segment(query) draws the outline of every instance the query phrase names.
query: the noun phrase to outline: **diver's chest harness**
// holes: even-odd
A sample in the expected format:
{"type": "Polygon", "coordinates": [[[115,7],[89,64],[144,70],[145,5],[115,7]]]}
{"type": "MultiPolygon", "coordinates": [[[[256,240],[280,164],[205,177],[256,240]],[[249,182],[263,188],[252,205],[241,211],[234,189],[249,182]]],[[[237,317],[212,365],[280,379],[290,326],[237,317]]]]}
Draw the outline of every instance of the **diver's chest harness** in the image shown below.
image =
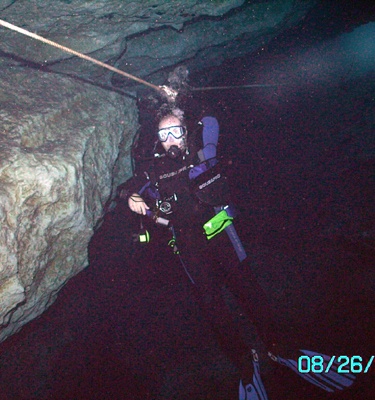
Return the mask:
{"type": "MultiPolygon", "coordinates": [[[[247,256],[245,251],[232,222],[235,216],[234,208],[229,205],[229,191],[226,179],[219,168],[216,156],[216,148],[218,141],[219,127],[216,119],[212,117],[206,117],[202,119],[203,131],[203,149],[197,152],[196,160],[189,165],[190,160],[186,160],[186,164],[181,166],[177,169],[169,172],[163,172],[156,176],[157,169],[153,168],[146,174],[147,182],[138,193],[142,196],[146,195],[155,201],[155,212],[147,211],[148,216],[153,218],[156,223],[169,228],[173,234],[169,244],[178,255],[183,266],[192,283],[194,283],[182,259],[176,244],[176,235],[170,219],[179,200],[179,193],[168,191],[168,179],[187,179],[187,185],[191,195],[195,196],[200,203],[213,207],[215,216],[205,223],[202,228],[208,240],[225,230],[240,261],[244,260],[247,256]]],[[[147,241],[148,241],[149,237],[147,232],[147,241]]]]}
{"type": "Polygon", "coordinates": [[[211,160],[203,161],[199,159],[198,163],[188,165],[188,162],[174,171],[157,173],[158,171],[153,168],[148,172],[144,172],[147,178],[147,182],[138,193],[142,196],[143,194],[154,202],[154,213],[166,217],[171,215],[175,210],[178,205],[179,197],[188,193],[194,197],[199,203],[215,207],[225,205],[229,202],[229,193],[226,178],[219,169],[216,160],[211,160]],[[182,180],[187,185],[176,185],[182,188],[180,193],[174,189],[177,186],[167,181],[174,181],[177,179],[182,180]]]}

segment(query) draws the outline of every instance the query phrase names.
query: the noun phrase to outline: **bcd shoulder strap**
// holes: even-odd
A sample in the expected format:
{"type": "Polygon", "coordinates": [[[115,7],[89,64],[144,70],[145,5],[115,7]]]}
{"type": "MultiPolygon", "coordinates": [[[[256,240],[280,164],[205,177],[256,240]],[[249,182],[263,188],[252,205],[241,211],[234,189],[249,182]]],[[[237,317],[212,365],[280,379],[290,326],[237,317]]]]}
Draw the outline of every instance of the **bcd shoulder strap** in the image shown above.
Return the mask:
{"type": "Polygon", "coordinates": [[[197,196],[199,200],[209,205],[215,206],[228,204],[229,200],[229,190],[226,178],[220,170],[218,165],[216,156],[219,133],[219,125],[216,118],[207,116],[203,118],[201,122],[203,126],[202,136],[203,148],[198,153],[200,163],[192,168],[189,172],[189,176],[191,184],[191,191],[197,196]]]}

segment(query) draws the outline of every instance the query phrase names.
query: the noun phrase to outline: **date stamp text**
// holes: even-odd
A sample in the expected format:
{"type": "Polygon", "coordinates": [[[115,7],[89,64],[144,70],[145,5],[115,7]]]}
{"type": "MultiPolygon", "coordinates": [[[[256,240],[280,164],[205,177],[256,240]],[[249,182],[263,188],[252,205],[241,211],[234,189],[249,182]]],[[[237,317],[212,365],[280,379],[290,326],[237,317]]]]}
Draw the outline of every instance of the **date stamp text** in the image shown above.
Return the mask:
{"type": "Polygon", "coordinates": [[[344,374],[353,373],[351,374],[367,373],[371,366],[375,356],[373,354],[368,360],[364,360],[360,355],[347,356],[345,355],[326,357],[326,358],[321,355],[307,356],[309,355],[303,355],[298,358],[298,371],[301,373],[316,373],[314,374],[327,373],[333,371],[339,374],[344,374]]]}

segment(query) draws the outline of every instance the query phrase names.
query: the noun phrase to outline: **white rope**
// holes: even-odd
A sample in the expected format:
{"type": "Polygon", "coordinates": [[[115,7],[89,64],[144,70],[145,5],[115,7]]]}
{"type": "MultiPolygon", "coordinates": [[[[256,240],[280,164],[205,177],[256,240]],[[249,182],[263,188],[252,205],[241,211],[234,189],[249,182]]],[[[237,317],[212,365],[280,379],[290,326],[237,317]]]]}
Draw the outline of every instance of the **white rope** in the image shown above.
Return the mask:
{"type": "Polygon", "coordinates": [[[134,76],[116,68],[84,54],[76,51],[64,46],[31,32],[0,19],[0,24],[4,27],[20,33],[47,44],[60,49],[66,52],[74,55],[78,57],[94,63],[121,75],[145,85],[146,85],[158,91],[163,94],[169,98],[175,99],[178,93],[169,88],[165,86],[157,86],[146,81],[140,78],[134,76]]]}
{"type": "MultiPolygon", "coordinates": [[[[156,90],[163,95],[166,96],[169,102],[174,103],[178,94],[178,92],[166,86],[157,86],[137,77],[127,73],[114,67],[84,54],[76,51],[67,47],[63,46],[58,43],[31,32],[0,19],[0,25],[4,27],[20,33],[47,44],[60,49],[61,50],[96,64],[128,78],[150,87],[156,90]]],[[[229,86],[208,87],[198,88],[190,87],[190,91],[198,91],[219,90],[243,88],[264,87],[270,87],[281,86],[284,84],[251,84],[253,85],[229,86]]]]}

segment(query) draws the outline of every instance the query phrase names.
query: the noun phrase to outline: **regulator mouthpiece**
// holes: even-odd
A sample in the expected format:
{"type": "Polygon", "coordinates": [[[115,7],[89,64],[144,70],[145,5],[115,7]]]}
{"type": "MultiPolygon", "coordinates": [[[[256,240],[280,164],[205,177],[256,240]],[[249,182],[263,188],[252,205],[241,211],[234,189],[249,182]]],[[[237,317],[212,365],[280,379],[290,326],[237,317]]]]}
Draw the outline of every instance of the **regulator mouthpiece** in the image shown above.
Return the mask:
{"type": "Polygon", "coordinates": [[[166,154],[167,154],[167,156],[173,159],[177,159],[178,158],[182,155],[182,151],[181,150],[178,146],[174,145],[172,145],[168,150],[166,154]]]}

